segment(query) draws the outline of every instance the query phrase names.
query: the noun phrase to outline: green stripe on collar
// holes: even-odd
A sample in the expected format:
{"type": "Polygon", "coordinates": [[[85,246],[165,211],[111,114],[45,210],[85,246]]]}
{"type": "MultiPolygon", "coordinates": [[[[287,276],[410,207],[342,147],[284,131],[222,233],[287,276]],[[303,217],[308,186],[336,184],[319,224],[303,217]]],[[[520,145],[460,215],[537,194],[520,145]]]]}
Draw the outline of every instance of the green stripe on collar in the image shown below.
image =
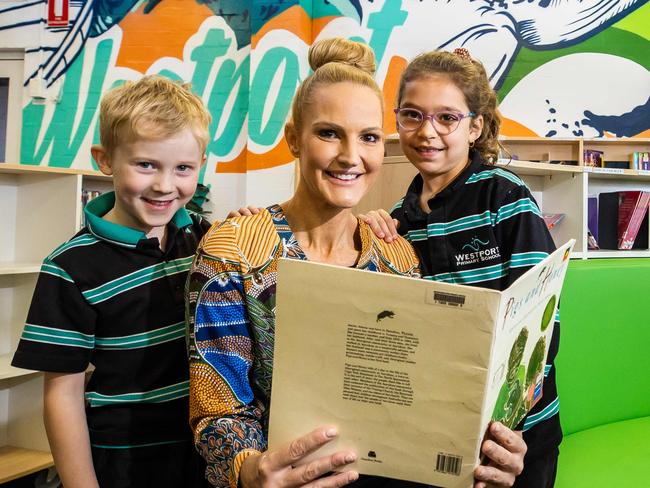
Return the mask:
{"type": "MultiPolygon", "coordinates": [[[[107,214],[115,205],[115,193],[112,191],[103,194],[91,200],[84,209],[84,213],[86,220],[86,225],[92,234],[104,240],[134,248],[140,240],[147,238],[145,233],[141,231],[105,220],[103,216],[107,214]]],[[[177,228],[181,228],[191,225],[192,221],[188,212],[185,208],[181,208],[174,215],[171,221],[177,228]]]]}

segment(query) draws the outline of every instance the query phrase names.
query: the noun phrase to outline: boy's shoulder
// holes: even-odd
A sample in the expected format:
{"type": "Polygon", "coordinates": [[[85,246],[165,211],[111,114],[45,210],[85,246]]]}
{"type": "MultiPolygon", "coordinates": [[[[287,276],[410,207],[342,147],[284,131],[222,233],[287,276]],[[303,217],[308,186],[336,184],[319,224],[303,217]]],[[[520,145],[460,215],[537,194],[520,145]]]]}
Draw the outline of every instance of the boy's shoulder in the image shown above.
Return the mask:
{"type": "Polygon", "coordinates": [[[207,255],[247,265],[252,267],[256,267],[266,262],[273,253],[274,248],[281,242],[275,227],[271,213],[266,209],[262,209],[259,213],[252,216],[230,218],[213,224],[204,237],[199,247],[200,252],[207,255]]]}
{"type": "Polygon", "coordinates": [[[200,239],[212,228],[212,223],[205,217],[202,214],[186,209],[187,213],[192,221],[190,229],[192,230],[187,234],[192,233],[200,239]]]}
{"type": "Polygon", "coordinates": [[[55,262],[66,263],[70,266],[75,267],[81,267],[86,266],[87,262],[83,258],[93,254],[95,246],[101,243],[101,240],[90,232],[87,227],[84,227],[71,238],[54,249],[44,260],[44,262],[55,262]]]}

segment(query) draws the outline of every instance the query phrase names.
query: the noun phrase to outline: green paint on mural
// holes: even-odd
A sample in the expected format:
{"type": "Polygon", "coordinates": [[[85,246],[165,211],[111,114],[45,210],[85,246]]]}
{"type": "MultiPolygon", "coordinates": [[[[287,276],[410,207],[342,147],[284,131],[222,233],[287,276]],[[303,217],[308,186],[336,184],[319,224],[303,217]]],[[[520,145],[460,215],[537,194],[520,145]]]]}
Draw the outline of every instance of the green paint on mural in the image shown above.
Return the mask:
{"type": "Polygon", "coordinates": [[[380,11],[370,14],[368,21],[368,26],[373,32],[370,39],[369,44],[374,51],[377,65],[381,63],[386,47],[395,27],[403,25],[408,16],[408,12],[401,9],[401,0],[385,3],[380,11]]]}
{"type": "Polygon", "coordinates": [[[650,26],[650,1],[623,19],[612,26],[621,30],[625,30],[638,35],[650,41],[650,30],[648,26],[650,26]]]}
{"type": "Polygon", "coordinates": [[[578,53],[598,53],[614,55],[628,59],[650,70],[650,57],[646,54],[650,52],[650,42],[642,37],[629,32],[614,28],[610,28],[579,44],[567,48],[544,51],[532,50],[523,47],[517,55],[516,59],[512,66],[504,83],[498,91],[499,102],[503,100],[510,91],[527,75],[544,64],[560,57],[578,53]]]}
{"type": "MultiPolygon", "coordinates": [[[[65,80],[62,88],[61,101],[55,106],[54,113],[40,144],[37,148],[40,130],[44,123],[45,109],[44,105],[35,105],[31,101],[23,110],[23,127],[21,149],[21,161],[26,164],[39,165],[44,159],[48,159],[48,165],[54,167],[70,167],[75,157],[79,152],[88,133],[93,132],[96,121],[95,116],[100,100],[114,42],[108,39],[98,43],[95,54],[95,60],[89,79],[89,87],[81,88],[84,56],[80,56],[74,61],[66,73],[65,80]],[[87,91],[87,96],[80,107],[79,93],[87,91]],[[76,115],[81,112],[78,122],[76,115]]],[[[87,154],[89,161],[91,156],[87,154]]]]}
{"type": "Polygon", "coordinates": [[[357,11],[349,1],[345,0],[329,0],[326,2],[316,2],[316,3],[311,10],[310,16],[313,18],[318,18],[326,16],[340,16],[349,17],[360,22],[359,15],[357,11]]]}
{"type": "Polygon", "coordinates": [[[283,47],[277,47],[268,50],[260,62],[254,75],[251,86],[250,107],[248,128],[249,132],[249,138],[256,143],[267,146],[272,145],[283,130],[285,121],[289,113],[291,102],[299,81],[299,61],[295,52],[283,47]],[[273,101],[268,99],[269,90],[274,78],[283,67],[283,73],[278,94],[273,101]],[[264,114],[272,103],[272,108],[264,127],[264,114]]]}
{"type": "Polygon", "coordinates": [[[213,154],[219,157],[229,154],[234,147],[242,131],[248,110],[250,67],[250,56],[247,56],[239,66],[233,61],[228,59],[223,62],[217,74],[210,96],[206,105],[213,117],[212,123],[210,127],[210,133],[216,135],[208,145],[208,154],[213,154]],[[227,103],[234,91],[235,97],[234,103],[229,107],[227,103]],[[228,117],[225,126],[220,122],[224,115],[228,117]],[[223,128],[219,134],[219,129],[223,126],[223,128]]]}

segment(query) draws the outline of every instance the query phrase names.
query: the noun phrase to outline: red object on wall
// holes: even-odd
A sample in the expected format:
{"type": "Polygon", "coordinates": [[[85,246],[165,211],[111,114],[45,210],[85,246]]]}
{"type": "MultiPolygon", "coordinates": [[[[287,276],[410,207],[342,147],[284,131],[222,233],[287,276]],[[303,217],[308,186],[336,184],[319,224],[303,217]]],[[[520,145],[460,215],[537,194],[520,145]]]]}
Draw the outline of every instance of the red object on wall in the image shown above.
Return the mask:
{"type": "Polygon", "coordinates": [[[68,26],[69,22],[69,0],[48,0],[48,8],[47,25],[59,27],[64,26],[68,26]]]}

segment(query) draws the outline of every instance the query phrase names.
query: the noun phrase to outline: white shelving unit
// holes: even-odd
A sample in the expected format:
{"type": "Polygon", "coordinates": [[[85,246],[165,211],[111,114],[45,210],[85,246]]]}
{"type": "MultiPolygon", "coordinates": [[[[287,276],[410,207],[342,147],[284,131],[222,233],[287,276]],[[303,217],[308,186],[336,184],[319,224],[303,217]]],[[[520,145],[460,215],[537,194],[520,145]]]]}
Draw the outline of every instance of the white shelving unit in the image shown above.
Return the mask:
{"type": "Polygon", "coordinates": [[[41,262],[54,248],[68,239],[79,229],[82,221],[81,194],[82,188],[104,191],[112,188],[111,179],[97,172],[38,167],[0,163],[0,256],[0,484],[53,465],[42,421],[42,397],[43,379],[41,373],[12,367],[10,363],[22,331],[41,262]]]}
{"type": "MultiPolygon", "coordinates": [[[[556,243],[561,244],[572,238],[577,239],[572,258],[650,257],[650,249],[620,250],[587,250],[587,198],[602,192],[629,190],[650,190],[650,171],[615,168],[599,168],[583,166],[583,149],[596,149],[604,152],[605,161],[628,162],[631,153],[639,151],[650,152],[650,138],[620,139],[611,138],[595,139],[568,138],[558,139],[523,137],[519,138],[504,138],[500,141],[513,158],[509,161],[499,162],[498,166],[507,168],[520,176],[528,185],[544,213],[563,213],[566,217],[550,231],[556,243]]],[[[394,135],[387,138],[384,165],[378,181],[354,210],[361,213],[368,210],[380,208],[388,209],[405,194],[407,187],[417,172],[404,156],[400,147],[398,137],[394,135]]]]}

